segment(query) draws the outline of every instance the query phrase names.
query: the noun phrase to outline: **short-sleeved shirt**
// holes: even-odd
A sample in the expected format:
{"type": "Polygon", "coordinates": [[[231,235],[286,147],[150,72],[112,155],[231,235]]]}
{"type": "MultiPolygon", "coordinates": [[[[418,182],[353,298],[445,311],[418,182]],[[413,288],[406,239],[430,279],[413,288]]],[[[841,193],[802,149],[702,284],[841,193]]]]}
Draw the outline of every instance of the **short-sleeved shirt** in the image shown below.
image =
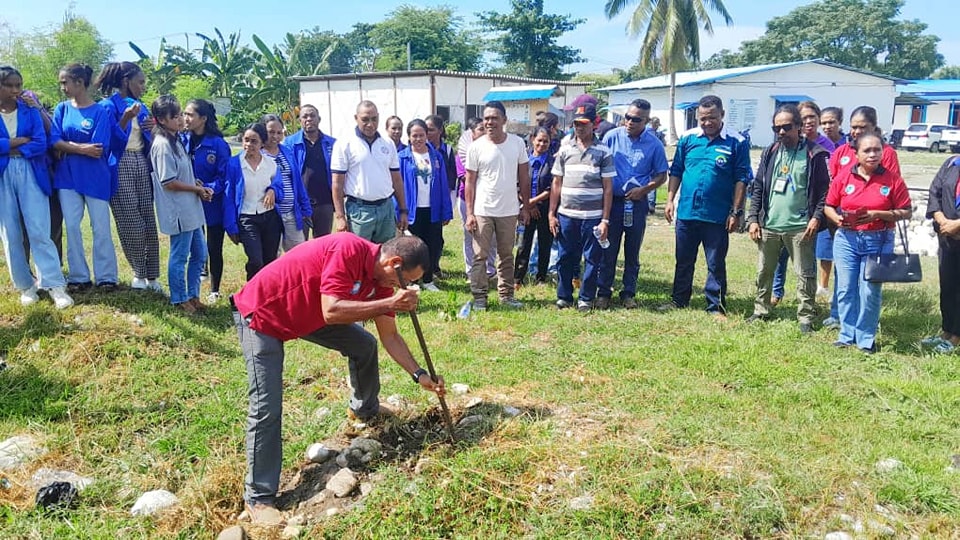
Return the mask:
{"type": "MultiPolygon", "coordinates": [[[[860,209],[871,210],[882,210],[909,209],[912,205],[907,187],[900,175],[880,167],[868,181],[858,174],[858,166],[843,168],[831,184],[824,204],[836,208],[838,213],[847,212],[854,212],[860,209]]],[[[895,224],[878,219],[867,223],[854,226],[849,228],[859,231],[873,231],[894,228],[895,224]]]]}
{"type": "Polygon", "coordinates": [[[233,298],[235,306],[241,315],[248,318],[250,329],[286,341],[306,336],[326,326],[322,311],[321,299],[324,295],[351,301],[369,301],[391,297],[392,288],[380,286],[374,277],[374,269],[380,258],[380,246],[347,232],[327,235],[302,244],[259,271],[233,298]]]}
{"type": "Polygon", "coordinates": [[[175,191],[164,188],[170,183],[179,182],[188,185],[194,185],[196,181],[190,156],[178,139],[172,141],[163,136],[156,136],[151,144],[150,157],[153,170],[154,198],[157,214],[157,219],[160,232],[171,236],[201,228],[206,223],[202,202],[195,192],[184,191],[175,191]]]}
{"type": "Polygon", "coordinates": [[[678,143],[669,175],[681,178],[680,191],[676,209],[677,219],[702,221],[721,224],[726,222],[733,204],[733,197],[737,183],[748,183],[752,178],[749,150],[743,137],[722,127],[717,137],[711,140],[699,127],[684,134],[678,143]]]}
{"type": "Polygon", "coordinates": [[[416,166],[417,204],[417,208],[429,208],[431,199],[430,195],[430,191],[433,175],[430,151],[422,154],[412,151],[413,160],[416,166]]]}
{"type": "MultiPolygon", "coordinates": [[[[832,154],[828,163],[829,172],[832,179],[837,178],[842,169],[848,169],[858,162],[856,151],[848,142],[837,147],[832,154]]],[[[898,157],[896,152],[891,146],[884,144],[882,150],[880,166],[897,176],[901,176],[901,172],[898,157]]]]}
{"type": "Polygon", "coordinates": [[[811,216],[807,216],[808,206],[807,190],[808,186],[807,155],[806,143],[802,143],[794,150],[787,149],[784,145],[780,145],[773,159],[773,186],[782,181],[784,188],[782,192],[775,189],[771,189],[767,208],[765,228],[778,233],[789,233],[801,231],[805,229],[811,216]]]}
{"type": "Polygon", "coordinates": [[[506,139],[500,143],[495,143],[487,136],[483,136],[472,143],[467,152],[466,170],[476,172],[476,187],[474,209],[474,215],[490,217],[506,217],[518,215],[520,210],[518,191],[518,175],[519,167],[528,163],[529,159],[524,142],[520,137],[512,134],[506,134],[506,139]]]}
{"type": "Polygon", "coordinates": [[[603,139],[603,144],[609,148],[613,155],[613,163],[617,173],[613,181],[613,197],[624,197],[626,192],[631,189],[649,184],[652,178],[668,170],[668,166],[664,146],[651,130],[644,129],[638,137],[632,139],[628,133],[626,127],[619,127],[608,132],[603,139]]]}
{"type": "Polygon", "coordinates": [[[393,196],[393,187],[391,171],[399,171],[399,162],[395,145],[391,140],[384,138],[378,133],[372,142],[368,142],[357,128],[354,135],[337,139],[333,147],[330,166],[333,173],[345,174],[344,195],[367,201],[376,201],[393,196]]]}
{"type": "Polygon", "coordinates": [[[588,219],[601,218],[603,210],[603,178],[612,179],[616,174],[611,149],[601,144],[596,144],[583,148],[577,143],[562,145],[556,156],[552,172],[553,176],[562,177],[558,213],[575,219],[588,219]]]}

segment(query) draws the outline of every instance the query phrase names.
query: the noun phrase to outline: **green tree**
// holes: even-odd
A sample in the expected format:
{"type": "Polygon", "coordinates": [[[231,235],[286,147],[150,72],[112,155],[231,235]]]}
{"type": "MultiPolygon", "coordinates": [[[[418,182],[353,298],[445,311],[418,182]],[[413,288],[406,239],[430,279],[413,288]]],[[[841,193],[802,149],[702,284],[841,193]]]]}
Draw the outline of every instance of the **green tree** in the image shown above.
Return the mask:
{"type": "Polygon", "coordinates": [[[742,55],[729,49],[724,48],[715,53],[705,60],[700,62],[697,70],[726,69],[736,67],[741,67],[746,65],[743,60],[742,55]]]}
{"type": "MultiPolygon", "coordinates": [[[[709,36],[714,32],[709,12],[713,11],[720,15],[728,26],[734,22],[721,0],[606,0],[605,13],[608,18],[614,18],[632,5],[637,4],[627,24],[627,34],[634,38],[642,35],[639,64],[646,69],[658,64],[662,72],[670,74],[670,110],[674,111],[676,99],[676,72],[696,65],[700,60],[700,44],[699,33],[702,28],[709,36]]],[[[670,143],[677,140],[674,114],[669,114],[668,121],[670,143]]]]}
{"type": "Polygon", "coordinates": [[[260,52],[260,57],[254,68],[256,76],[255,87],[245,106],[251,110],[264,109],[274,112],[279,112],[285,123],[291,124],[296,116],[296,108],[299,102],[299,83],[291,78],[303,74],[301,70],[299,42],[291,34],[287,34],[290,51],[287,56],[276,46],[271,50],[256,34],[251,37],[260,52]]]}
{"type": "Polygon", "coordinates": [[[354,71],[355,60],[356,56],[345,36],[339,35],[331,31],[321,31],[318,27],[312,30],[304,31],[295,36],[288,34],[282,47],[283,51],[288,57],[293,55],[296,48],[303,75],[311,74],[315,75],[328,74],[350,73],[354,71]]]}
{"type": "Polygon", "coordinates": [[[447,6],[420,8],[409,5],[401,5],[388,15],[386,19],[374,25],[369,34],[370,44],[380,51],[373,66],[379,71],[405,70],[407,66],[407,51],[409,43],[413,69],[441,69],[463,71],[476,71],[481,65],[481,55],[479,39],[462,28],[462,19],[454,15],[453,9],[447,6]]]}
{"type": "Polygon", "coordinates": [[[932,74],[931,79],[960,79],[960,65],[951,65],[942,67],[932,74]]]}
{"type": "Polygon", "coordinates": [[[903,0],[822,0],[795,9],[785,15],[770,20],[764,35],[755,40],[744,42],[739,50],[743,65],[786,62],[822,58],[838,63],[907,79],[926,78],[944,64],[944,57],[937,52],[938,37],[924,33],[926,25],[917,20],[897,20],[904,4],[903,0]]]}
{"type": "Polygon", "coordinates": [[[87,19],[75,15],[68,11],[60,24],[46,31],[40,31],[27,35],[13,36],[9,45],[9,58],[23,75],[25,88],[33,89],[48,106],[62,99],[58,84],[59,71],[63,66],[75,62],[87,64],[93,68],[95,77],[101,67],[113,54],[113,47],[87,19]]]}
{"type": "Polygon", "coordinates": [[[493,51],[498,54],[500,62],[506,66],[513,66],[515,71],[524,76],[548,79],[558,79],[570,77],[563,74],[563,66],[583,61],[579,50],[572,47],[557,45],[557,39],[565,33],[573,30],[583,23],[586,19],[574,19],[569,15],[544,14],[543,0],[511,0],[512,11],[508,13],[489,11],[476,14],[479,20],[479,26],[485,31],[496,35],[491,39],[493,51]]]}
{"type": "Polygon", "coordinates": [[[212,79],[211,88],[215,97],[242,98],[250,93],[249,77],[256,59],[254,54],[249,48],[240,45],[240,33],[232,33],[226,39],[219,29],[215,28],[216,39],[197,33],[196,35],[204,41],[202,52],[202,64],[201,68],[204,74],[212,79]]]}

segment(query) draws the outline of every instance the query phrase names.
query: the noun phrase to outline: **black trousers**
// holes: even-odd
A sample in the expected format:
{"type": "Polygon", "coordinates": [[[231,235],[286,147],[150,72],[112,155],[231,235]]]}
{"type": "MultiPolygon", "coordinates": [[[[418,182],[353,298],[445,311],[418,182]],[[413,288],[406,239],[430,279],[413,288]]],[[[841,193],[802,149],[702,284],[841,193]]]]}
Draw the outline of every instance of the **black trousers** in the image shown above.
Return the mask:
{"type": "Polygon", "coordinates": [[[206,225],[206,231],[210,284],[211,292],[219,292],[220,285],[222,278],[224,262],[223,257],[223,244],[225,232],[224,228],[222,224],[216,225],[206,225]]]}
{"type": "Polygon", "coordinates": [[[247,258],[246,268],[246,277],[248,281],[265,266],[276,259],[280,245],[282,230],[282,222],[279,214],[274,209],[260,214],[240,214],[239,219],[239,232],[240,240],[247,258]]]}
{"type": "Polygon", "coordinates": [[[956,336],[960,336],[960,240],[948,239],[941,236],[939,242],[939,251],[938,255],[939,265],[940,299],[940,307],[942,318],[942,329],[946,332],[956,336]]]}
{"type": "Polygon", "coordinates": [[[530,255],[532,248],[534,232],[538,239],[538,256],[536,281],[541,282],[546,281],[547,277],[551,247],[553,240],[553,236],[550,230],[548,217],[549,201],[544,201],[537,204],[541,216],[535,220],[531,218],[530,222],[524,227],[524,232],[515,262],[515,283],[522,284],[528,271],[530,255]]]}
{"type": "Polygon", "coordinates": [[[422,239],[427,245],[430,258],[430,268],[425,268],[422,280],[423,283],[432,283],[434,276],[434,269],[438,268],[443,246],[442,230],[443,222],[431,222],[431,209],[428,207],[416,208],[415,221],[408,227],[412,234],[422,239]]]}

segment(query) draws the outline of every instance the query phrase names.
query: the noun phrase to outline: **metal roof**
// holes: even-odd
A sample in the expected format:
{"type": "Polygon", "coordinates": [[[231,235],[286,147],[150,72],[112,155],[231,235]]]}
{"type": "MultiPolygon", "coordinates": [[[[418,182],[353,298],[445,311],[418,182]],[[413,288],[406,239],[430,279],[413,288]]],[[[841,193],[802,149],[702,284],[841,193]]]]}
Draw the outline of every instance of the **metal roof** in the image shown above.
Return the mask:
{"type": "Polygon", "coordinates": [[[524,85],[520,86],[512,86],[492,87],[482,99],[485,102],[497,100],[498,101],[520,101],[529,100],[548,99],[555,96],[561,96],[564,94],[557,85],[524,85]]]}
{"type": "Polygon", "coordinates": [[[324,75],[298,76],[291,77],[291,80],[303,82],[314,81],[367,79],[376,78],[399,78],[435,75],[440,76],[465,77],[477,79],[491,79],[499,81],[514,82],[532,84],[544,84],[586,87],[594,83],[587,81],[566,81],[521,77],[488,73],[451,71],[445,70],[412,70],[410,71],[392,71],[334,74],[324,75]]]}
{"type": "MultiPolygon", "coordinates": [[[[677,87],[702,85],[736,77],[811,63],[847,70],[891,81],[897,84],[908,84],[912,82],[901,79],[819,59],[792,62],[701,71],[679,72],[675,74],[677,87]]],[[[597,91],[636,90],[670,87],[670,75],[668,74],[598,89],[597,91]]]]}
{"type": "Polygon", "coordinates": [[[806,95],[792,94],[788,94],[784,95],[771,95],[770,97],[777,101],[786,103],[793,102],[799,103],[805,101],[815,101],[811,97],[806,95]]]}
{"type": "Polygon", "coordinates": [[[896,104],[925,104],[940,101],[960,101],[960,79],[945,79],[941,80],[912,80],[909,85],[898,85],[897,89],[900,93],[898,98],[896,104]],[[911,98],[914,100],[921,100],[921,102],[907,102],[911,98]]]}

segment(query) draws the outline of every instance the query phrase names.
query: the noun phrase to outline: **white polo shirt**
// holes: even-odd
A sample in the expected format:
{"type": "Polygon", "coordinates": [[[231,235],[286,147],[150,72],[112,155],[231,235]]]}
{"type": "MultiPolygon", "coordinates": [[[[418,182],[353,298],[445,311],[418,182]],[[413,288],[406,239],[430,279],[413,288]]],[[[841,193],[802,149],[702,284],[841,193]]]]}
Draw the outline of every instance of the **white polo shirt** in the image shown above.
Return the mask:
{"type": "Polygon", "coordinates": [[[518,215],[520,210],[518,191],[518,167],[528,163],[529,159],[524,142],[519,136],[508,134],[502,143],[497,144],[491,141],[489,136],[483,136],[472,143],[467,152],[466,169],[477,173],[474,209],[474,214],[478,216],[493,217],[506,217],[518,215]]]}
{"type": "Polygon", "coordinates": [[[396,148],[391,140],[383,138],[378,132],[372,143],[368,143],[359,130],[355,128],[355,136],[338,138],[333,147],[330,167],[332,172],[345,174],[344,195],[368,201],[373,201],[387,198],[393,195],[394,190],[390,171],[399,171],[399,163],[396,148]]]}

